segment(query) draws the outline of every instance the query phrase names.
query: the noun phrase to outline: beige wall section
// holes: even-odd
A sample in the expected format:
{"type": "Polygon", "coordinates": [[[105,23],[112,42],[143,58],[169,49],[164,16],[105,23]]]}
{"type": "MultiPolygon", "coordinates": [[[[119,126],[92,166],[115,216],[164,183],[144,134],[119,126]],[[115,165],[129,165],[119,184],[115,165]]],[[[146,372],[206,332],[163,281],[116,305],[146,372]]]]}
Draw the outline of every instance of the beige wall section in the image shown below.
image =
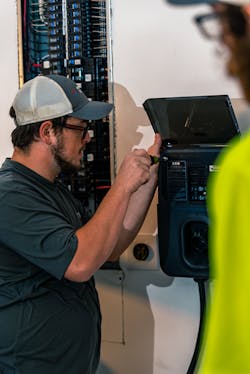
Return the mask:
{"type": "Polygon", "coordinates": [[[150,270],[146,271],[140,270],[130,270],[124,272],[124,280],[121,286],[111,284],[107,285],[108,281],[103,282],[103,278],[110,279],[110,274],[102,274],[101,283],[98,273],[97,280],[103,314],[103,330],[104,334],[102,344],[102,359],[98,374],[130,374],[134,373],[153,374],[186,374],[192,356],[198,329],[198,319],[199,301],[197,287],[191,279],[184,280],[171,278],[159,271],[150,270]],[[119,297],[123,307],[123,311],[120,315],[120,309],[115,307],[119,297]],[[115,340],[123,328],[123,341],[115,340]],[[115,325],[118,334],[114,336],[115,325]],[[116,324],[119,320],[120,326],[116,324]]]}

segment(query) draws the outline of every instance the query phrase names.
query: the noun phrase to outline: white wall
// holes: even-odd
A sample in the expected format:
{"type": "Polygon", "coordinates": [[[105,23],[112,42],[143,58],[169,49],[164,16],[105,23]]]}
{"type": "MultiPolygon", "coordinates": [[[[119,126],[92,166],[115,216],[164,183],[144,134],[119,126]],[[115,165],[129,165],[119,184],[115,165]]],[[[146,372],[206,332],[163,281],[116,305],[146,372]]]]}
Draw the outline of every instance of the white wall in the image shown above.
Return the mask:
{"type": "Polygon", "coordinates": [[[208,6],[177,7],[171,6],[164,0],[157,0],[153,1],[147,0],[128,0],[124,2],[117,0],[112,0],[113,12],[113,35],[114,81],[127,89],[136,104],[140,107],[145,98],[152,96],[172,96],[208,94],[218,94],[228,92],[233,97],[237,97],[239,92],[233,81],[225,77],[223,60],[218,55],[218,46],[214,43],[203,38],[199,33],[192,19],[193,15],[210,11],[208,6]]]}
{"type": "Polygon", "coordinates": [[[9,118],[8,113],[10,107],[13,99],[18,87],[18,60],[17,37],[16,0],[9,0],[7,1],[1,1],[0,6],[0,28],[1,26],[0,39],[1,56],[0,65],[0,85],[1,89],[0,110],[0,166],[5,158],[11,156],[12,148],[10,137],[11,132],[14,128],[13,121],[9,118]]]}

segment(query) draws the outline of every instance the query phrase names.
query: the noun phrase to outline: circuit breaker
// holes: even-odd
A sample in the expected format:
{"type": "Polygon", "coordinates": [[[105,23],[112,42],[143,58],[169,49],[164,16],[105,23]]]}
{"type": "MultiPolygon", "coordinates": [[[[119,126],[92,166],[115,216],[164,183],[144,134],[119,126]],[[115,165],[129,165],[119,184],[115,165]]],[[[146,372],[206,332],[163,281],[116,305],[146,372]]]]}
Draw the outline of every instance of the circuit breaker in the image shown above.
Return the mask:
{"type": "MultiPolygon", "coordinates": [[[[19,59],[19,72],[24,82],[40,74],[60,74],[71,78],[90,100],[108,101],[107,32],[106,0],[19,0],[19,31],[21,35],[19,49],[19,54],[23,58],[19,59]]],[[[109,117],[90,123],[90,134],[92,141],[87,145],[82,164],[82,169],[71,175],[64,174],[60,175],[61,179],[82,203],[91,216],[110,187],[111,183],[110,144],[110,126],[109,117]]]]}

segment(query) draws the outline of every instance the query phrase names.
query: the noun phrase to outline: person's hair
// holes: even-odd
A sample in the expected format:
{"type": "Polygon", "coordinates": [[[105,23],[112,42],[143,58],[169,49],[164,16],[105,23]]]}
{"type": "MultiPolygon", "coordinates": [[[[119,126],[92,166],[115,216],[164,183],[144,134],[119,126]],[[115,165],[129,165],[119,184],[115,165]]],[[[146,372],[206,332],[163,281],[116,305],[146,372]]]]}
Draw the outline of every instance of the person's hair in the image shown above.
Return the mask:
{"type": "Polygon", "coordinates": [[[223,6],[225,10],[222,14],[229,26],[229,31],[233,38],[233,44],[232,42],[228,45],[230,53],[228,57],[227,66],[227,72],[232,76],[238,79],[245,97],[250,104],[250,38],[248,34],[248,19],[241,7],[234,5],[224,3],[223,6]]]}
{"type": "MultiPolygon", "coordinates": [[[[45,121],[42,121],[25,125],[18,125],[16,119],[16,115],[13,106],[9,109],[9,114],[12,119],[13,117],[16,127],[12,132],[11,135],[11,140],[14,147],[17,147],[23,150],[24,152],[28,150],[29,146],[39,138],[39,132],[41,124],[45,121]]],[[[65,122],[66,116],[62,117],[60,117],[52,119],[51,120],[55,133],[60,132],[61,132],[65,122]]]]}
{"type": "Polygon", "coordinates": [[[227,65],[228,73],[232,76],[238,78],[245,97],[250,104],[250,41],[246,36],[245,38],[239,39],[236,44],[234,48],[231,48],[231,55],[227,65]]]}
{"type": "Polygon", "coordinates": [[[224,14],[225,19],[226,19],[230,29],[230,32],[237,38],[241,38],[247,35],[247,20],[241,7],[237,5],[229,4],[225,4],[226,9],[224,13],[222,13],[222,15],[224,14]]]}

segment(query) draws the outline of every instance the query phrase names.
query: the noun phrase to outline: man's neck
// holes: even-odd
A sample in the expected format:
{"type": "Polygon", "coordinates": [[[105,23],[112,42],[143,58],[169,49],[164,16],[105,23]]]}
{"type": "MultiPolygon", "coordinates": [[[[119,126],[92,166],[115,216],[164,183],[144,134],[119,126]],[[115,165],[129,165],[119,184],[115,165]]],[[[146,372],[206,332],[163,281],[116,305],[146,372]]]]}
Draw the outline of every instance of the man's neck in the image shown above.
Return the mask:
{"type": "Polygon", "coordinates": [[[20,163],[52,182],[54,182],[55,178],[56,178],[60,171],[56,166],[54,161],[51,156],[40,147],[38,143],[34,146],[32,146],[30,150],[26,152],[24,152],[18,148],[15,148],[13,154],[11,158],[12,160],[20,163]]]}

